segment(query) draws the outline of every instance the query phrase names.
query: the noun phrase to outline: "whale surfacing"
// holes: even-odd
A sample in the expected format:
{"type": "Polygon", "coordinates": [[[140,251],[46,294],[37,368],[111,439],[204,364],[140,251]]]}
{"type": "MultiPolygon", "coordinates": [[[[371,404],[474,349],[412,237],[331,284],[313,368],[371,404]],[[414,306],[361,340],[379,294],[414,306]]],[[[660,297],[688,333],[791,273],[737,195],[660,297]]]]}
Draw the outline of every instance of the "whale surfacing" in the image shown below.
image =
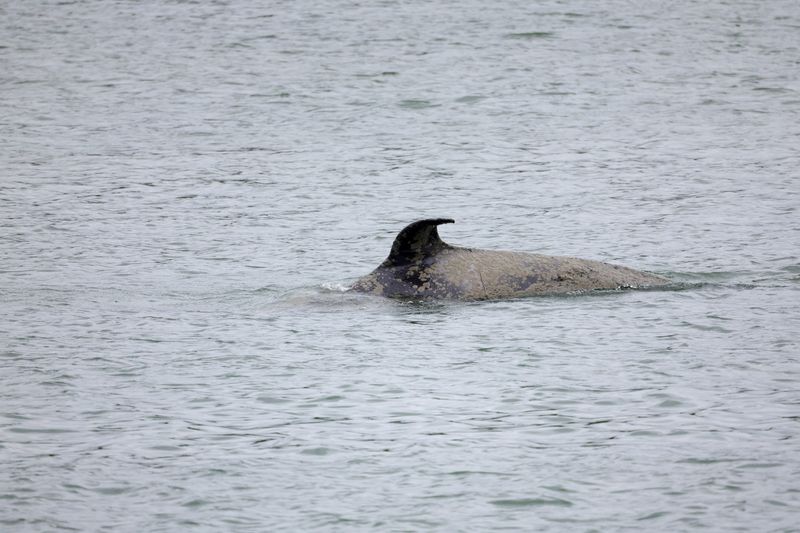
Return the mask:
{"type": "Polygon", "coordinates": [[[440,239],[437,225],[455,222],[451,219],[440,218],[416,221],[401,230],[395,239],[388,258],[372,272],[356,281],[350,290],[396,298],[479,300],[576,293],[594,290],[612,290],[626,288],[646,288],[662,286],[670,282],[665,278],[625,267],[592,260],[518,252],[482,250],[451,246],[440,239]]]}

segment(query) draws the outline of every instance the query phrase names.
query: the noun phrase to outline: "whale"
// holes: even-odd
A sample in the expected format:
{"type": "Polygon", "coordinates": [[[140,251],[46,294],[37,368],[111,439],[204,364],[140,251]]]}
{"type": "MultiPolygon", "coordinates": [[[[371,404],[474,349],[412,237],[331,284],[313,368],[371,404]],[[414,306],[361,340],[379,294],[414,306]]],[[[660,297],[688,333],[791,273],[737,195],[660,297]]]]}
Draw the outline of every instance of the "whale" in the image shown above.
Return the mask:
{"type": "Polygon", "coordinates": [[[373,294],[391,298],[431,300],[493,300],[534,296],[577,294],[596,291],[655,288],[667,285],[669,280],[655,274],[594,260],[521,252],[477,249],[453,246],[444,242],[438,234],[438,225],[454,223],[452,218],[435,218],[415,221],[400,231],[393,242],[389,256],[372,272],[356,280],[349,289],[355,292],[373,294]]]}

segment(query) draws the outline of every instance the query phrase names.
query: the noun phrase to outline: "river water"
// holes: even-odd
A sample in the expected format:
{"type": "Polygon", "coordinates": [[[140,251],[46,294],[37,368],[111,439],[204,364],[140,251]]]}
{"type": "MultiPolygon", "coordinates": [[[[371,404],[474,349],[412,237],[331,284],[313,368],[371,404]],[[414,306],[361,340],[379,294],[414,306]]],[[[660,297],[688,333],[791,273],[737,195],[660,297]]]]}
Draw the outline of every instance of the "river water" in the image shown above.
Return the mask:
{"type": "Polygon", "coordinates": [[[4,531],[800,531],[800,4],[793,0],[684,2],[547,0],[536,2],[418,1],[0,1],[0,528],[4,531]],[[453,245],[597,258],[663,274],[676,282],[672,289],[490,302],[400,302],[343,292],[349,283],[381,263],[402,226],[425,216],[457,219],[439,232],[453,245]]]}

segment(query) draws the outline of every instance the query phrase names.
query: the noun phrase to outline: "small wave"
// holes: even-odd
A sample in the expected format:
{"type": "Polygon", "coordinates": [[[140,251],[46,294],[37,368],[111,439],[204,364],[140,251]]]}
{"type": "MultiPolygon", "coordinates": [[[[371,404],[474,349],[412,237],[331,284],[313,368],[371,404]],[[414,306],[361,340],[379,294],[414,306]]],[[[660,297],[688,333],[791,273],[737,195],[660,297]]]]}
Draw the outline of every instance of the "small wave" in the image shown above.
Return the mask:
{"type": "Polygon", "coordinates": [[[320,288],[325,291],[337,293],[342,293],[346,292],[350,289],[350,285],[339,282],[325,282],[320,285],[320,288]]]}
{"type": "Polygon", "coordinates": [[[497,506],[504,507],[520,507],[543,506],[552,506],[569,507],[573,505],[572,501],[558,498],[520,498],[518,499],[504,499],[492,500],[491,503],[497,506]]]}
{"type": "Polygon", "coordinates": [[[524,32],[512,33],[506,34],[505,38],[514,39],[527,40],[542,39],[546,39],[551,38],[555,36],[555,32],[545,31],[530,31],[528,32],[524,32]]]}
{"type": "Polygon", "coordinates": [[[356,305],[362,305],[365,299],[365,295],[348,291],[349,285],[339,282],[326,282],[318,285],[303,286],[270,294],[267,304],[271,308],[286,310],[328,312],[336,312],[345,307],[356,305]]]}
{"type": "Polygon", "coordinates": [[[790,270],[782,269],[780,270],[766,270],[756,271],[752,270],[732,271],[686,272],[667,272],[662,274],[674,281],[673,285],[678,288],[682,287],[691,288],[716,287],[714,286],[741,289],[752,289],[762,287],[781,287],[796,280],[790,270]]]}

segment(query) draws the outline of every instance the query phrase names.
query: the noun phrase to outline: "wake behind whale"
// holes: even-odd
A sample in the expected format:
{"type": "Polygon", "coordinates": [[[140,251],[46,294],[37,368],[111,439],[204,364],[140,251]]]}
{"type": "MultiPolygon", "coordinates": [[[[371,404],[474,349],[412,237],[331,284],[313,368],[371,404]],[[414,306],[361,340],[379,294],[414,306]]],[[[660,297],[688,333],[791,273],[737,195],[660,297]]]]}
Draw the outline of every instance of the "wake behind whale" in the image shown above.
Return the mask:
{"type": "Polygon", "coordinates": [[[452,219],[441,218],[421,220],[408,225],[396,236],[388,258],[372,272],[356,281],[350,290],[396,298],[479,300],[545,295],[579,293],[594,290],[610,290],[626,288],[648,288],[666,286],[669,282],[666,278],[622,266],[592,260],[518,252],[483,250],[452,246],[441,240],[436,227],[441,224],[454,223],[452,219]]]}

